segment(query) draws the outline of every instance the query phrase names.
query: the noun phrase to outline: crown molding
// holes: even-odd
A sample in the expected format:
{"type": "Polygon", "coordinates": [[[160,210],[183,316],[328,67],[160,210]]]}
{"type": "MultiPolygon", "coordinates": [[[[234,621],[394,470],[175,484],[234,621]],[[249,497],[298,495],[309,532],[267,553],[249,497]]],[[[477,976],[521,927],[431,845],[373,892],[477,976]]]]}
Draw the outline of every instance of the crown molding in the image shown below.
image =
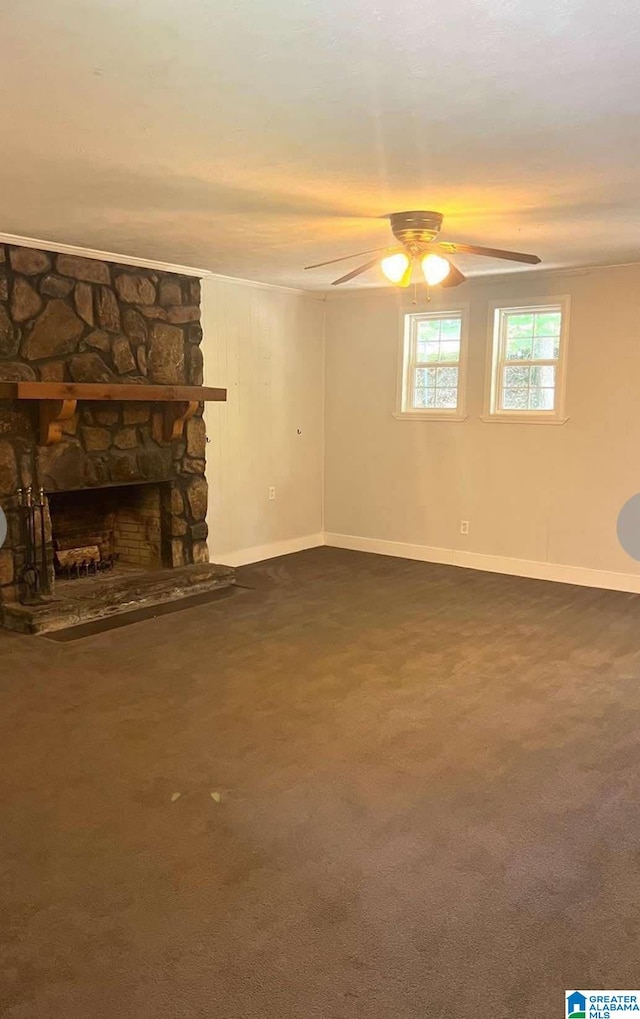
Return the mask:
{"type": "Polygon", "coordinates": [[[322,302],[327,299],[324,291],[312,290],[224,275],[205,269],[127,255],[58,242],[0,232],[0,243],[43,250],[54,253],[67,254],[136,267],[154,269],[194,277],[260,289],[273,290],[312,297],[322,302]]]}
{"type": "Polygon", "coordinates": [[[240,277],[234,277],[213,272],[209,272],[206,278],[219,282],[250,287],[257,289],[272,290],[311,297],[321,301],[325,301],[327,296],[327,292],[323,290],[303,288],[271,283],[263,281],[253,280],[240,277]]]}
{"type": "Polygon", "coordinates": [[[201,278],[207,278],[213,274],[208,270],[150,259],[141,258],[47,240],[27,237],[0,232],[0,243],[30,248],[35,248],[55,253],[67,254],[137,267],[155,269],[162,271],[201,278]]]}

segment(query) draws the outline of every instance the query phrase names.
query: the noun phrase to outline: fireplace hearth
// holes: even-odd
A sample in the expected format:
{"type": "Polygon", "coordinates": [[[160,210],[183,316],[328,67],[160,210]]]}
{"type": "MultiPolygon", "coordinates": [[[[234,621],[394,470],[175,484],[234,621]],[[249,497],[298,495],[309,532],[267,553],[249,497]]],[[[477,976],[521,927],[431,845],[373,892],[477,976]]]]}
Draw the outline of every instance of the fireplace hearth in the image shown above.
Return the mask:
{"type": "Polygon", "coordinates": [[[29,634],[40,634],[73,627],[134,611],[164,605],[203,595],[207,596],[231,587],[235,584],[234,572],[231,568],[210,563],[192,564],[182,567],[152,570],[144,569],[120,562],[114,569],[91,576],[68,580],[64,579],[55,582],[55,595],[30,604],[7,602],[3,604],[3,623],[6,628],[29,634]]]}

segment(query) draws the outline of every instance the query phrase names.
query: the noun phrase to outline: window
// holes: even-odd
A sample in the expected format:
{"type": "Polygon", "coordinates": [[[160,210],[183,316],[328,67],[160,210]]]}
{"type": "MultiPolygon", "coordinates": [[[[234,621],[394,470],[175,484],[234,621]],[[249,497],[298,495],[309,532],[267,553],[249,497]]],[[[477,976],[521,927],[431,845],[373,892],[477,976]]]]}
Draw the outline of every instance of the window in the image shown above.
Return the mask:
{"type": "Polygon", "coordinates": [[[404,315],[404,329],[398,399],[397,416],[411,418],[460,419],[464,417],[463,400],[466,345],[463,311],[453,311],[426,313],[413,313],[404,315]]]}
{"type": "Polygon", "coordinates": [[[489,418],[563,423],[564,369],[566,358],[568,312],[569,298],[560,298],[548,303],[512,307],[494,307],[492,359],[489,399],[489,418]]]}

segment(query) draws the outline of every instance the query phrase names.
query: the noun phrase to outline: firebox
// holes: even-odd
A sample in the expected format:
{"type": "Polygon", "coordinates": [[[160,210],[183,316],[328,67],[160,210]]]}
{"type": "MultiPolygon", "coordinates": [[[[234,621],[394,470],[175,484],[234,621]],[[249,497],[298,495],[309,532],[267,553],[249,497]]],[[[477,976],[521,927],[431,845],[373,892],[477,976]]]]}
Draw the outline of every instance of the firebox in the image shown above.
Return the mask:
{"type": "Polygon", "coordinates": [[[122,486],[108,486],[69,492],[55,492],[48,495],[55,574],[62,579],[90,575],[124,564],[145,569],[156,569],[170,565],[170,539],[166,532],[166,516],[162,507],[170,497],[170,483],[141,483],[122,486]]]}

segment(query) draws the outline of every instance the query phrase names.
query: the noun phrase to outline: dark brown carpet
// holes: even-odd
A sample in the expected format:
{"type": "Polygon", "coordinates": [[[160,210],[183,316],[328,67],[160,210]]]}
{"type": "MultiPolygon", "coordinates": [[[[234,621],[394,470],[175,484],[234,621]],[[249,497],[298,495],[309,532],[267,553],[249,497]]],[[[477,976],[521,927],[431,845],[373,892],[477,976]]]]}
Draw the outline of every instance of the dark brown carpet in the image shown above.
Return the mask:
{"type": "Polygon", "coordinates": [[[219,1019],[453,1019],[562,1016],[564,988],[637,987],[640,902],[640,598],[321,548],[239,571],[239,582],[257,587],[252,593],[66,644],[2,633],[0,759],[3,814],[0,855],[2,883],[2,1014],[17,1019],[212,1017],[219,1019]]]}

